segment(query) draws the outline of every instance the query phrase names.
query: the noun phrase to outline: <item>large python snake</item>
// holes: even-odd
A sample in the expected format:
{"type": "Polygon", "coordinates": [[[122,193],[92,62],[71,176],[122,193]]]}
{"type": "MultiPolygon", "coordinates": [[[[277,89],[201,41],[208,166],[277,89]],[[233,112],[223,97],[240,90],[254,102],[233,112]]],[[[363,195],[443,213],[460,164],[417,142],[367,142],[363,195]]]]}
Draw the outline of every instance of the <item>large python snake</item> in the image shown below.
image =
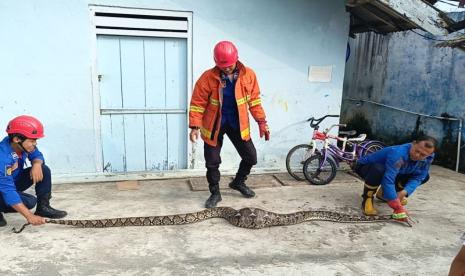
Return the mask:
{"type": "MultiPolygon", "coordinates": [[[[257,208],[244,208],[237,210],[230,207],[217,207],[196,212],[182,214],[159,216],[133,217],[102,219],[68,220],[47,219],[46,223],[54,224],[69,225],[84,228],[100,228],[130,226],[146,226],[169,225],[180,225],[194,223],[206,220],[212,218],[223,218],[233,225],[239,227],[253,229],[260,229],[265,227],[291,225],[309,221],[326,221],[342,223],[366,223],[395,221],[390,215],[376,216],[351,215],[349,214],[331,211],[316,210],[310,211],[302,211],[286,214],[282,214],[271,212],[257,208]]],[[[12,232],[20,233],[29,223],[22,226],[18,231],[14,227],[12,232]]]]}

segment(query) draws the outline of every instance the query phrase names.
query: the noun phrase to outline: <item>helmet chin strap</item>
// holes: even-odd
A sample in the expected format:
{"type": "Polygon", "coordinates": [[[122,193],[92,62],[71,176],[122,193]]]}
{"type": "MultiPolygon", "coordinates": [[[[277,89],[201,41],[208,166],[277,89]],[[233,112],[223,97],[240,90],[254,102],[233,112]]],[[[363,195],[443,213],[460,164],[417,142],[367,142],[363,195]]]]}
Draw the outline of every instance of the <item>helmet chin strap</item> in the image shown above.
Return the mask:
{"type": "Polygon", "coordinates": [[[23,140],[18,137],[17,138],[21,141],[19,142],[15,142],[13,143],[17,144],[20,149],[25,152],[29,152],[24,148],[23,144],[24,140],[23,140]]]}

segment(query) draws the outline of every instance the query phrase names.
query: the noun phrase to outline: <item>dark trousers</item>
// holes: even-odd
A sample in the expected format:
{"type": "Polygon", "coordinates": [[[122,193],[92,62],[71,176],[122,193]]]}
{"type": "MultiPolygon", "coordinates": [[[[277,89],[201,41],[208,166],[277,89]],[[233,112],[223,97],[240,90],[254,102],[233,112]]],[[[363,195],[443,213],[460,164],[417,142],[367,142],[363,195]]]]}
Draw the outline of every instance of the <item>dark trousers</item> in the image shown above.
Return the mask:
{"type": "Polygon", "coordinates": [[[227,135],[241,157],[242,158],[236,175],[236,179],[244,179],[249,174],[251,169],[257,162],[257,156],[255,147],[251,139],[247,141],[242,140],[240,133],[240,130],[234,129],[228,126],[222,126],[219,133],[217,146],[213,147],[204,142],[204,156],[206,163],[207,172],[206,174],[207,180],[210,186],[218,186],[220,179],[220,174],[219,167],[221,163],[221,159],[220,155],[223,142],[224,133],[227,135]]]}
{"type": "MultiPolygon", "coordinates": [[[[32,179],[30,177],[30,173],[31,167],[30,167],[23,170],[16,181],[15,180],[15,185],[18,192],[24,205],[29,209],[34,208],[37,202],[36,197],[30,194],[23,192],[33,185],[32,179]]],[[[35,184],[35,192],[37,197],[40,198],[45,196],[51,193],[51,172],[47,165],[42,165],[43,180],[35,184]]],[[[0,212],[15,212],[15,210],[11,207],[6,204],[0,195],[0,212]]]]}
{"type": "MultiPolygon", "coordinates": [[[[371,186],[376,187],[380,185],[385,173],[385,168],[384,164],[380,164],[374,163],[375,164],[356,165],[355,171],[360,177],[364,179],[367,184],[371,186]]],[[[413,176],[406,174],[398,174],[395,181],[396,187],[396,191],[398,192],[404,189],[405,185],[409,180],[413,176]]],[[[427,175],[420,185],[426,183],[429,179],[429,175],[427,175]]]]}

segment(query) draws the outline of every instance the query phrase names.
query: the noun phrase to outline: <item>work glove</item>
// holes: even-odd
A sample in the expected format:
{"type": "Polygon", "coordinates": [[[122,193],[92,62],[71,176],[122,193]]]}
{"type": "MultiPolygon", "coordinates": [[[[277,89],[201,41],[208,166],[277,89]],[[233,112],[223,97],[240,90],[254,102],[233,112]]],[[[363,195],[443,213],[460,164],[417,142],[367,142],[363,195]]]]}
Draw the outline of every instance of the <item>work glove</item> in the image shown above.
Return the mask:
{"type": "Polygon", "coordinates": [[[396,199],[389,201],[388,200],[388,205],[394,210],[392,216],[392,218],[398,221],[407,222],[408,222],[408,216],[406,211],[404,207],[402,206],[400,201],[399,198],[396,198],[396,199]]]}
{"type": "Polygon", "coordinates": [[[267,142],[270,138],[270,133],[268,125],[266,120],[261,120],[263,121],[257,121],[258,125],[259,125],[260,137],[261,139],[264,135],[267,142]]]}

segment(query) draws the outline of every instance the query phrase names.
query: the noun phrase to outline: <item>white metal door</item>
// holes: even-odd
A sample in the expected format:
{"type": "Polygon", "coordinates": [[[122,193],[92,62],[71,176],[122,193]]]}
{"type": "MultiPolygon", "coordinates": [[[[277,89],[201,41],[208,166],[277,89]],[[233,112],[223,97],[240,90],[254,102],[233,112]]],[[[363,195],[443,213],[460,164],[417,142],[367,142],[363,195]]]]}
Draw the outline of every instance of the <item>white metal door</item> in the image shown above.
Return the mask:
{"type": "Polygon", "coordinates": [[[99,77],[100,110],[101,118],[101,136],[103,155],[103,167],[105,171],[118,172],[162,170],[171,170],[187,168],[187,66],[187,38],[169,38],[139,37],[108,35],[97,35],[97,71],[99,77]]]}

